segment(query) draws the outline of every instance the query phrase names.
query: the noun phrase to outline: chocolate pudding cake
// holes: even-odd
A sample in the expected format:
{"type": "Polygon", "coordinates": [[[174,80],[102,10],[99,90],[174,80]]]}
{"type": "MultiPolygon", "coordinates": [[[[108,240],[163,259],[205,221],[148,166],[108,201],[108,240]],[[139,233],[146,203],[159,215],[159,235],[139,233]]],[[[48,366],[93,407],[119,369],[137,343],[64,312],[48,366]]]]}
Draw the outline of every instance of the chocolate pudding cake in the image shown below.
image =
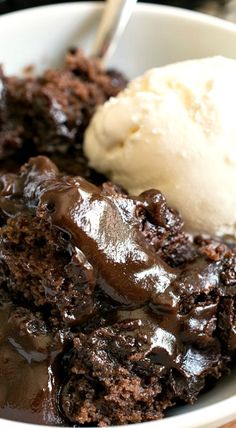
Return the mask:
{"type": "Polygon", "coordinates": [[[55,69],[46,70],[42,76],[25,78],[13,77],[6,77],[2,71],[0,75],[0,158],[2,167],[6,169],[6,164],[17,165],[24,163],[30,156],[40,153],[47,154],[55,158],[63,169],[67,169],[72,173],[86,175],[85,161],[81,151],[84,131],[97,106],[105,102],[109,97],[117,95],[119,91],[125,87],[127,81],[119,72],[112,70],[106,72],[102,70],[97,60],[88,60],[80,49],[71,49],[66,55],[64,68],[59,70],[55,69]]]}
{"type": "Polygon", "coordinates": [[[137,196],[130,196],[122,189],[89,169],[82,152],[83,133],[96,107],[125,86],[125,79],[117,72],[103,72],[96,61],[87,60],[80,51],[71,50],[67,56],[65,70],[50,70],[37,78],[8,78],[2,74],[0,143],[1,147],[0,212],[1,279],[0,300],[0,417],[34,423],[62,426],[106,426],[149,421],[163,417],[167,409],[177,404],[194,403],[200,393],[212,387],[223,374],[229,373],[235,361],[236,349],[236,244],[232,238],[223,239],[202,235],[196,236],[186,233],[181,215],[169,206],[160,191],[151,189],[137,196]]]}

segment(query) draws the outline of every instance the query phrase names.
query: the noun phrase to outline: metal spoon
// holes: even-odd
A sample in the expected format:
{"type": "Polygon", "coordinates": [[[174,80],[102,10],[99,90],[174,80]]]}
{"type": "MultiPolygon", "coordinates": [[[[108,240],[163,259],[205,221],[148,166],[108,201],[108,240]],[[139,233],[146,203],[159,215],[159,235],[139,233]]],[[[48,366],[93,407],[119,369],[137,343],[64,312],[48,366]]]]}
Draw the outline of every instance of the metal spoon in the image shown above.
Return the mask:
{"type": "Polygon", "coordinates": [[[128,22],[133,10],[137,0],[107,0],[106,2],[104,11],[98,28],[94,45],[92,51],[92,56],[101,59],[103,66],[114,51],[117,45],[118,41],[124,30],[128,22]]]}

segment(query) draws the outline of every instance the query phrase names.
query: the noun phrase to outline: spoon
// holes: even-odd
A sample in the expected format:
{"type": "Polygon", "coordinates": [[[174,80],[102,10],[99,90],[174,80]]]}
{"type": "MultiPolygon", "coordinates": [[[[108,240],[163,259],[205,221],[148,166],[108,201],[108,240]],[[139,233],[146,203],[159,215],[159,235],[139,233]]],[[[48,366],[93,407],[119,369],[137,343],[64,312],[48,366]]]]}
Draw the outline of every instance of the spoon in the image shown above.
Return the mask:
{"type": "Polygon", "coordinates": [[[107,0],[105,6],[103,14],[98,28],[94,45],[92,51],[92,56],[100,59],[103,66],[107,61],[109,57],[113,54],[117,45],[118,41],[124,30],[128,22],[133,10],[137,0],[107,0]]]}

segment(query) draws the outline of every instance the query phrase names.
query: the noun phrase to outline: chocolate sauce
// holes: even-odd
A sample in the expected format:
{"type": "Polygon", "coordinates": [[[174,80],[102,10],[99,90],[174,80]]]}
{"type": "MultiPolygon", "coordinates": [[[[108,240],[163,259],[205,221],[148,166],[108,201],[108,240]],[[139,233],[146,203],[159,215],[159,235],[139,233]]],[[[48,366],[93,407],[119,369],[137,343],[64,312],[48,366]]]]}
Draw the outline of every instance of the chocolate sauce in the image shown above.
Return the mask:
{"type": "Polygon", "coordinates": [[[66,232],[71,238],[71,242],[83,252],[86,258],[93,267],[98,285],[105,294],[120,304],[137,307],[144,304],[148,305],[161,328],[168,333],[162,337],[163,348],[168,347],[165,342],[169,343],[171,335],[175,348],[185,340],[193,339],[194,330],[198,339],[199,333],[212,317],[216,310],[217,302],[212,305],[195,308],[186,316],[179,316],[181,293],[185,298],[191,295],[192,289],[199,293],[204,292],[207,284],[207,294],[218,286],[220,273],[219,264],[211,264],[201,259],[182,270],[168,266],[155,252],[153,247],[147,244],[143,234],[139,229],[140,221],[137,212],[146,205],[144,197],[136,198],[131,198],[124,194],[108,195],[94,185],[79,177],[61,177],[54,165],[49,159],[42,157],[31,159],[19,178],[11,176],[1,178],[4,186],[2,194],[6,195],[11,194],[9,198],[5,196],[0,202],[1,207],[5,214],[12,216],[17,215],[19,201],[17,197],[22,194],[24,209],[36,209],[37,215],[49,221],[54,226],[66,232]]]}
{"type": "Polygon", "coordinates": [[[62,349],[62,345],[58,340],[53,340],[52,335],[48,331],[39,313],[34,315],[27,309],[14,305],[7,293],[1,291],[0,296],[1,301],[0,308],[0,323],[1,327],[0,348],[0,416],[7,419],[20,420],[27,422],[54,425],[63,425],[63,419],[58,409],[58,394],[59,390],[58,379],[54,374],[58,372],[59,364],[57,361],[58,356],[62,349]]]}
{"type": "MultiPolygon", "coordinates": [[[[119,303],[130,304],[138,304],[147,302],[167,304],[171,307],[175,306],[170,292],[165,292],[178,273],[159,258],[152,247],[148,246],[143,235],[139,230],[140,222],[135,214],[139,207],[144,205],[141,200],[129,198],[121,194],[111,196],[104,194],[94,185],[79,177],[60,178],[54,165],[47,158],[39,157],[29,162],[29,172],[12,183],[3,177],[4,192],[6,196],[10,191],[15,196],[22,192],[29,208],[37,206],[38,215],[46,219],[50,218],[52,224],[70,234],[73,244],[82,251],[95,270],[97,282],[104,292],[119,303]]],[[[9,215],[14,215],[14,208],[11,212],[12,201],[5,198],[1,203],[2,210],[9,215]]]]}
{"type": "MultiPolygon", "coordinates": [[[[73,309],[70,316],[63,315],[62,321],[74,327],[74,343],[63,357],[68,375],[62,381],[62,390],[51,397],[50,387],[45,393],[45,398],[50,408],[45,412],[55,418],[55,424],[61,422],[54,413],[55,400],[60,400],[64,415],[73,423],[116,423],[159,418],[164,408],[173,404],[180,397],[187,402],[193,402],[204,387],[206,379],[220,376],[226,363],[235,353],[235,320],[234,310],[235,282],[235,251],[225,246],[223,250],[214,250],[205,245],[202,251],[196,249],[197,244],[191,244],[196,254],[191,260],[179,263],[177,267],[170,266],[159,254],[159,250],[171,230],[181,230],[182,223],[173,211],[167,210],[165,201],[158,191],[151,191],[133,199],[110,185],[100,188],[79,177],[63,176],[48,158],[41,156],[30,160],[22,169],[20,175],[9,174],[1,176],[1,188],[0,206],[4,220],[17,218],[23,213],[44,222],[52,229],[64,234],[68,252],[73,258],[76,253],[91,277],[91,288],[78,288],[75,271],[73,287],[80,293],[91,294],[95,306],[90,306],[85,319],[73,309]],[[129,406],[134,406],[129,420],[127,409],[120,402],[114,389],[118,379],[129,386],[141,383],[148,396],[137,393],[129,406]],[[159,243],[147,237],[155,227],[161,237],[159,243]],[[103,402],[104,396],[110,398],[111,408],[103,402]],[[149,387],[150,381],[155,393],[151,399],[149,387]],[[227,302],[227,312],[221,307],[224,298],[227,302]],[[142,402],[142,412],[137,413],[142,402]],[[228,319],[230,327],[224,327],[228,319]],[[157,395],[163,390],[163,396],[157,395]],[[149,408],[145,403],[149,399],[149,408]]],[[[45,382],[49,381],[55,353],[52,340],[40,353],[30,355],[33,348],[26,347],[23,339],[7,334],[7,340],[19,358],[26,358],[26,370],[30,370],[32,363],[42,370],[45,382]]],[[[32,403],[23,404],[15,400],[15,407],[26,409],[32,414],[32,403]]],[[[42,409],[45,399],[41,399],[38,412],[44,423],[48,423],[42,409]]],[[[52,310],[60,305],[51,299],[52,310]]],[[[2,260],[7,263],[8,259],[4,254],[3,246],[2,260]]],[[[47,286],[44,293],[52,294],[52,290],[47,286]]]]}

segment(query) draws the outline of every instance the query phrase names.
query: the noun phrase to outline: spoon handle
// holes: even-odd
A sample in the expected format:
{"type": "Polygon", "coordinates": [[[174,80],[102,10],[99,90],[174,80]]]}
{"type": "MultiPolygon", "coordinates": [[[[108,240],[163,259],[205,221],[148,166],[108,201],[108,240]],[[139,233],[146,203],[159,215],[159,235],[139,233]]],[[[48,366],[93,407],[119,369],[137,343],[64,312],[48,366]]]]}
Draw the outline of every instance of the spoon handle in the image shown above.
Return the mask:
{"type": "Polygon", "coordinates": [[[101,59],[103,63],[111,56],[114,51],[117,44],[119,38],[123,32],[128,22],[132,12],[137,0],[107,0],[105,4],[104,10],[97,33],[94,45],[92,51],[92,56],[101,59]]]}

